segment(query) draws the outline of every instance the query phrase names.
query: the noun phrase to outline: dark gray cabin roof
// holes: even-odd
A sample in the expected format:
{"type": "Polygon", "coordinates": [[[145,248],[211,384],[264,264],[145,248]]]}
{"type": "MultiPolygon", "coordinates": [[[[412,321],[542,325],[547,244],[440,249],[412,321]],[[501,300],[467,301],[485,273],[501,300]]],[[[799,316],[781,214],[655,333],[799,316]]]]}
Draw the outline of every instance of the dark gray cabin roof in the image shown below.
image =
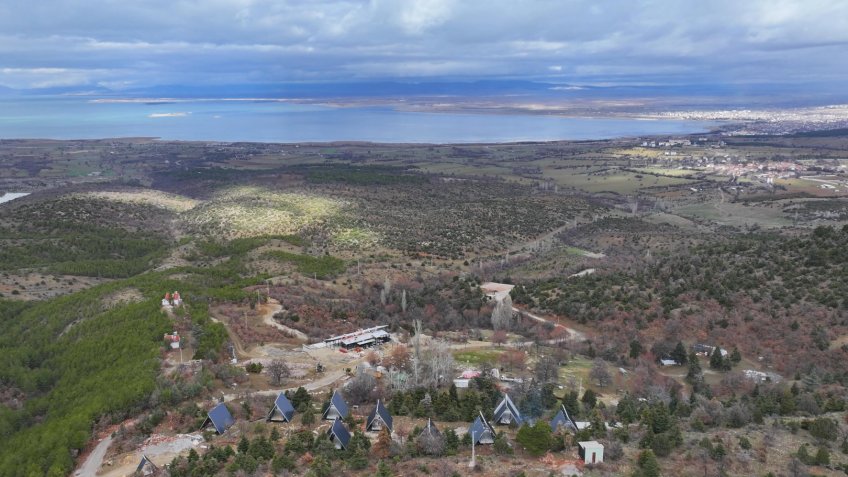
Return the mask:
{"type": "Polygon", "coordinates": [[[281,415],[282,415],[286,422],[290,422],[294,415],[295,410],[290,400],[281,391],[275,401],[274,406],[271,410],[267,418],[270,422],[275,412],[275,411],[279,411],[281,415]]]}
{"type": "Polygon", "coordinates": [[[477,441],[474,443],[478,443],[480,439],[484,436],[486,431],[491,433],[492,438],[494,438],[495,434],[494,430],[491,425],[487,422],[485,418],[481,412],[469,428],[469,433],[477,441]]]}
{"type": "Polygon", "coordinates": [[[439,430],[429,417],[427,424],[418,436],[427,434],[433,436],[438,436],[442,434],[439,430]]]}
{"type": "Polygon", "coordinates": [[[326,418],[327,414],[332,407],[336,408],[338,412],[343,418],[349,416],[349,409],[347,404],[341,394],[337,389],[331,398],[330,404],[324,412],[322,416],[324,418],[326,418]]]}
{"type": "Polygon", "coordinates": [[[515,405],[511,400],[507,394],[505,394],[503,399],[496,408],[493,415],[495,423],[499,423],[503,414],[508,411],[512,414],[513,420],[517,425],[521,425],[523,420],[520,413],[515,405]]]}
{"type": "Polygon", "coordinates": [[[336,419],[333,423],[327,434],[336,439],[341,443],[342,447],[346,449],[349,443],[351,436],[349,432],[343,423],[341,419],[336,419]]]}
{"type": "Polygon", "coordinates": [[[558,427],[563,426],[574,431],[577,431],[577,426],[573,419],[572,419],[564,405],[561,404],[560,409],[554,417],[550,422],[550,426],[554,432],[557,431],[558,427]]]}
{"type": "Polygon", "coordinates": [[[366,427],[367,431],[371,429],[372,424],[378,415],[381,419],[390,432],[393,431],[392,417],[387,408],[385,408],[380,400],[378,400],[376,406],[369,415],[367,420],[366,427]]]}
{"type": "Polygon", "coordinates": [[[145,466],[149,464],[155,472],[158,468],[146,455],[142,455],[142,459],[137,467],[135,472],[141,472],[144,468],[145,466]]]}
{"type": "Polygon", "coordinates": [[[224,403],[220,403],[208,412],[208,417],[204,422],[202,427],[206,427],[207,423],[211,422],[219,434],[223,434],[227,429],[233,425],[235,421],[224,403]]]}

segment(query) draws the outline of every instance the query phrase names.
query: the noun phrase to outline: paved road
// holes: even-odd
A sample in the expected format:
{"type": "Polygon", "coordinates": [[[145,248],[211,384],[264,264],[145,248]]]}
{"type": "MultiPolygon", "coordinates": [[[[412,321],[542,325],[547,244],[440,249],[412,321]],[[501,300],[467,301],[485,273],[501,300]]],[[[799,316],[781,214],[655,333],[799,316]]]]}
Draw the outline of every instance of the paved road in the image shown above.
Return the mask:
{"type": "Polygon", "coordinates": [[[110,435],[101,440],[79,469],[79,470],[74,473],[75,476],[86,477],[95,477],[97,470],[101,467],[107,451],[112,442],[112,437],[110,435]]]}

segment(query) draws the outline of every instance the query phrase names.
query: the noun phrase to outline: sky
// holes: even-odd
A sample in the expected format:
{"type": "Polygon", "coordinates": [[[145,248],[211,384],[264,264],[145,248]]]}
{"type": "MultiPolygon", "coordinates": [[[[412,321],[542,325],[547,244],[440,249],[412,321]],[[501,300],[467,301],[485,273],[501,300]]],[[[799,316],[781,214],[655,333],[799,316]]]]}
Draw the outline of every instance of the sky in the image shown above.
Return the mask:
{"type": "Polygon", "coordinates": [[[311,1],[263,0],[0,0],[0,86],[19,89],[65,87],[103,87],[119,91],[161,85],[209,85],[328,82],[524,80],[561,84],[565,88],[587,85],[742,84],[781,83],[798,85],[821,84],[842,87],[848,77],[848,1],[842,0],[584,0],[455,0],[317,0],[311,1]]]}

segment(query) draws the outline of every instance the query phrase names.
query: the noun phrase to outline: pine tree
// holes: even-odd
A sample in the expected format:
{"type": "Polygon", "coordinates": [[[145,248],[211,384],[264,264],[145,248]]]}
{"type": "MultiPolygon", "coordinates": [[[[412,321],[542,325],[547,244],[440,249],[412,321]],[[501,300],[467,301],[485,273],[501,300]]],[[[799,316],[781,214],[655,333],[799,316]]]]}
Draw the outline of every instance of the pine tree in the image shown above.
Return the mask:
{"type": "Polygon", "coordinates": [[[381,460],[378,465],[377,470],[376,477],[392,477],[395,475],[390,468],[385,462],[386,461],[381,460]]]}
{"type": "Polygon", "coordinates": [[[596,406],[597,398],[595,392],[590,389],[586,389],[581,400],[585,406],[586,405],[587,409],[592,409],[596,406]]]}
{"type": "Polygon", "coordinates": [[[688,359],[688,371],[686,377],[686,382],[693,386],[694,392],[699,392],[703,385],[704,380],[702,370],[697,355],[693,352],[691,352],[688,359]]]}
{"type": "Polygon", "coordinates": [[[629,344],[630,348],[629,355],[631,359],[635,359],[639,357],[643,352],[643,348],[641,344],[637,339],[633,339],[629,344]]]}
{"type": "Polygon", "coordinates": [[[289,453],[284,453],[275,456],[272,461],[271,467],[273,472],[277,474],[281,473],[284,470],[291,472],[295,470],[296,466],[294,460],[289,453]]]}
{"type": "Polygon", "coordinates": [[[634,477],[660,477],[660,467],[654,454],[649,448],[640,454],[637,462],[638,470],[634,475],[634,477]]]}
{"type": "Polygon", "coordinates": [[[547,452],[550,448],[552,443],[551,430],[549,424],[542,420],[538,420],[535,425],[531,426],[525,424],[519,430],[516,436],[516,441],[520,444],[533,456],[540,456],[547,452]]]}
{"type": "Polygon", "coordinates": [[[447,429],[444,434],[445,440],[445,453],[448,455],[454,455],[458,452],[459,444],[459,439],[456,433],[453,429],[447,429]]]}
{"type": "Polygon", "coordinates": [[[815,465],[830,465],[830,458],[828,450],[824,447],[819,447],[815,457],[815,465]]]}
{"type": "Polygon", "coordinates": [[[562,403],[565,407],[571,417],[574,418],[578,417],[580,413],[580,407],[578,399],[578,395],[577,391],[571,391],[566,393],[563,399],[562,403]]]}
{"type": "Polygon", "coordinates": [[[679,364],[683,365],[687,364],[688,358],[687,360],[687,355],[685,347],[682,342],[678,342],[674,349],[671,353],[671,358],[679,364]]]}
{"type": "Polygon", "coordinates": [[[242,454],[248,452],[250,446],[250,442],[248,440],[246,436],[242,436],[237,446],[238,453],[242,454]]]}
{"type": "Polygon", "coordinates": [[[311,474],[315,477],[330,477],[332,474],[332,468],[329,462],[322,456],[318,454],[315,458],[310,466],[310,470],[311,474]]]}
{"type": "Polygon", "coordinates": [[[635,399],[627,393],[619,402],[616,407],[616,414],[621,422],[625,424],[629,424],[634,422],[638,419],[637,404],[635,399]]]}
{"type": "Polygon", "coordinates": [[[315,415],[314,410],[311,404],[307,404],[305,409],[302,414],[301,419],[302,425],[312,425],[315,421],[315,415]]]}
{"type": "Polygon", "coordinates": [[[368,453],[371,446],[370,442],[359,429],[355,430],[347,448],[348,456],[346,460],[349,467],[354,470],[361,470],[368,466],[368,453]]]}
{"type": "Polygon", "coordinates": [[[710,369],[720,370],[724,368],[724,361],[720,351],[720,347],[715,347],[710,357],[710,369]]]}
{"type": "Polygon", "coordinates": [[[811,464],[811,459],[808,453],[807,448],[807,444],[802,444],[797,452],[796,456],[802,463],[807,464],[811,464]]]}
{"type": "Polygon", "coordinates": [[[305,408],[304,406],[311,404],[311,396],[305,388],[301,386],[295,392],[291,398],[292,405],[298,412],[302,412],[305,408]]]}
{"type": "Polygon", "coordinates": [[[502,430],[495,437],[493,445],[493,449],[497,455],[512,455],[514,452],[502,430]]]}
{"type": "Polygon", "coordinates": [[[734,347],[730,355],[730,361],[735,364],[737,364],[741,361],[742,357],[740,352],[737,347],[734,346],[734,347]]]}

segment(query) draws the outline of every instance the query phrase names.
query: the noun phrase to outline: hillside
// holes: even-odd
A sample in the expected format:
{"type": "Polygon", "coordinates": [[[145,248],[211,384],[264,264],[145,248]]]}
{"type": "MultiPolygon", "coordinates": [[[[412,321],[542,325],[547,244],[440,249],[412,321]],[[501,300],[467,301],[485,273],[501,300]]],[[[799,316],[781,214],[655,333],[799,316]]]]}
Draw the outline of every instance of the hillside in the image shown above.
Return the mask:
{"type": "Polygon", "coordinates": [[[72,474],[83,466],[113,477],[132,472],[143,454],[173,475],[466,475],[471,454],[469,424],[481,414],[490,421],[505,395],[534,426],[496,425],[492,444],[475,446],[478,473],[509,477],[581,472],[586,476],[638,475],[655,464],[666,475],[778,475],[788,469],[838,476],[848,466],[845,417],[847,386],[848,206],[839,150],[815,146],[828,137],[775,137],[780,146],[744,143],[728,146],[715,135],[687,144],[647,147],[634,140],[486,145],[273,144],[180,143],[148,140],[82,141],[17,141],[0,144],[0,185],[32,194],[0,205],[0,344],[0,476],[72,474]],[[323,438],[331,423],[319,419],[336,389],[353,408],[345,422],[353,443],[343,452],[323,438]],[[367,419],[378,398],[395,420],[393,435],[364,431],[367,419]],[[264,422],[272,402],[285,389],[296,410],[291,423],[264,422]],[[208,412],[222,402],[236,422],[221,435],[201,427],[208,412]],[[575,442],[597,439],[605,448],[604,464],[583,465],[575,442]],[[392,342],[375,346],[326,347],[325,339],[354,332],[348,339],[392,342]],[[551,431],[547,424],[564,406],[582,428],[551,431]],[[510,300],[484,294],[487,281],[509,291],[510,300]],[[429,418],[442,437],[420,436],[429,418]]]}

